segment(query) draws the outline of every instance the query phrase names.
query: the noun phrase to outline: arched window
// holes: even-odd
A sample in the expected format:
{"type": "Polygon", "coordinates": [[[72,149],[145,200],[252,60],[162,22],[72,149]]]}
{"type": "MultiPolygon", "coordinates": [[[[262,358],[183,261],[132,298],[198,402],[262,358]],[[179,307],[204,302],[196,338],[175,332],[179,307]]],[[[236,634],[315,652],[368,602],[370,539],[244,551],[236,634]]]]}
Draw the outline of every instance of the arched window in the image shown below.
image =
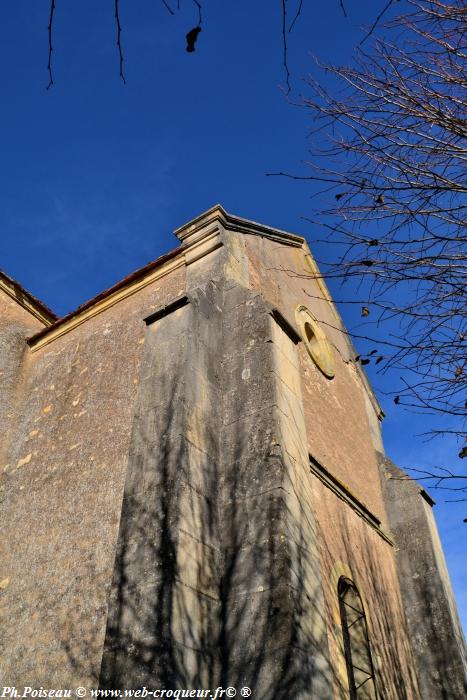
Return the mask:
{"type": "Polygon", "coordinates": [[[350,700],[375,700],[377,696],[374,672],[370,649],[367,626],[364,608],[358,591],[353,582],[342,576],[338,584],[338,590],[344,647],[349,682],[350,700]]]}

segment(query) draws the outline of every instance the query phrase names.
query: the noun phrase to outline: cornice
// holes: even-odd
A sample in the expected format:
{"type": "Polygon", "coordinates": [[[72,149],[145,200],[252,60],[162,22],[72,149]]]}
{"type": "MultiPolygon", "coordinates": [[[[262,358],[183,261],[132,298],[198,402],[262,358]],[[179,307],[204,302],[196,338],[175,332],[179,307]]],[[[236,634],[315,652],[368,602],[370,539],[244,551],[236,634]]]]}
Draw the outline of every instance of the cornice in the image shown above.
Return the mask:
{"type": "Polygon", "coordinates": [[[394,547],[394,542],[392,538],[381,526],[381,521],[370,511],[366,505],[355,496],[353,494],[348,487],[341,482],[316,460],[310,454],[310,471],[329,489],[341,500],[345,502],[358,515],[376,532],[390,545],[394,547]]]}
{"type": "Polygon", "coordinates": [[[230,214],[220,205],[216,205],[175,230],[174,233],[180,241],[184,242],[196,234],[208,225],[216,222],[222,225],[224,229],[241,233],[262,236],[289,246],[298,247],[302,247],[305,242],[304,238],[295,234],[290,233],[256,222],[230,214]]]}
{"type": "Polygon", "coordinates": [[[191,264],[222,246],[221,229],[215,221],[213,225],[205,226],[196,231],[196,235],[187,236],[180,247],[159,258],[133,273],[126,278],[58,321],[48,328],[41,331],[30,338],[28,342],[32,352],[36,351],[79,326],[92,318],[139,291],[152,283],[177,269],[191,264]]]}
{"type": "Polygon", "coordinates": [[[156,280],[185,265],[184,252],[180,248],[179,255],[136,277],[128,280],[125,284],[120,283],[101,295],[57,322],[52,326],[31,337],[28,341],[31,351],[34,352],[74,329],[104,311],[141,290],[156,280]]]}
{"type": "Polygon", "coordinates": [[[220,205],[216,205],[176,230],[175,234],[182,244],[179,248],[174,250],[131,275],[61,319],[52,318],[48,323],[48,327],[31,337],[28,342],[32,352],[36,351],[90,319],[140,290],[154,281],[180,267],[191,264],[222,246],[222,230],[227,230],[263,236],[289,246],[303,247],[305,238],[229,214],[220,205]]]}
{"type": "Polygon", "coordinates": [[[51,325],[57,320],[57,316],[45,305],[24,289],[19,283],[12,279],[4,273],[0,271],[0,289],[5,293],[23,308],[40,321],[47,327],[51,325]]]}

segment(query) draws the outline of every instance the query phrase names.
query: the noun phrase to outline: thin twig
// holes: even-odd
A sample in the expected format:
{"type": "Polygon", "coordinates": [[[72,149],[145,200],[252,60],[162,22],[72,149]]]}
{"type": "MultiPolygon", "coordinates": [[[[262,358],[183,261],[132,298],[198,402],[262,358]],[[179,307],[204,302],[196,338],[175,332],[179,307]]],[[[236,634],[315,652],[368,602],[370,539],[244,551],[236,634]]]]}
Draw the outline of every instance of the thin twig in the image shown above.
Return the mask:
{"type": "Polygon", "coordinates": [[[286,35],[287,13],[287,0],[282,0],[282,25],[283,47],[283,63],[286,75],[287,94],[289,94],[291,90],[290,81],[290,72],[288,67],[287,58],[287,40],[286,35]]]}
{"type": "Polygon", "coordinates": [[[296,14],[289,27],[288,32],[290,33],[292,30],[298,18],[301,13],[303,2],[303,0],[300,0],[296,14]]]}
{"type": "Polygon", "coordinates": [[[371,36],[381,19],[392,4],[393,4],[394,0],[389,0],[385,6],[378,15],[370,29],[361,41],[360,40],[359,47],[371,36]]]}
{"type": "Polygon", "coordinates": [[[175,13],[171,8],[166,1],[167,0],[161,0],[164,5],[168,11],[171,15],[174,15],[175,13]]]}
{"type": "Polygon", "coordinates": [[[198,7],[199,18],[198,19],[198,25],[201,25],[202,23],[202,8],[201,3],[197,0],[193,0],[194,4],[198,7]]]}
{"type": "Polygon", "coordinates": [[[52,42],[52,34],[53,18],[55,7],[55,0],[51,0],[49,21],[48,28],[49,53],[48,56],[48,64],[49,82],[46,89],[47,91],[54,84],[52,72],[52,53],[53,49],[52,42]]]}
{"type": "Polygon", "coordinates": [[[119,16],[119,0],[115,0],[115,16],[117,31],[117,45],[119,53],[119,62],[120,76],[124,84],[126,84],[126,80],[123,71],[123,55],[121,43],[121,33],[122,31],[119,16]]]}

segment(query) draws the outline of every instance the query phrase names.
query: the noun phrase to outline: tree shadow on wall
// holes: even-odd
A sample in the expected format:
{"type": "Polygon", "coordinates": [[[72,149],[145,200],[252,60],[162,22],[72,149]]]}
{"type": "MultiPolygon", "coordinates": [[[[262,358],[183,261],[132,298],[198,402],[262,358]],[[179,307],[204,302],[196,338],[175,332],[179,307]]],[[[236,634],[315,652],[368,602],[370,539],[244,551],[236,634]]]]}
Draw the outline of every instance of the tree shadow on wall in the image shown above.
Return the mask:
{"type": "Polygon", "coordinates": [[[251,325],[238,309],[239,319],[232,318],[232,331],[243,333],[248,341],[239,343],[243,350],[212,365],[213,343],[226,344],[229,323],[221,330],[220,310],[209,296],[216,294],[213,286],[193,301],[193,308],[176,333],[177,358],[173,358],[173,338],[168,338],[166,350],[159,339],[147,340],[137,416],[135,422],[110,601],[104,654],[99,682],[101,688],[205,688],[249,686],[255,699],[310,697],[311,687],[315,697],[331,698],[332,679],[326,659],[327,633],[322,604],[315,599],[316,582],[320,581],[317,551],[310,547],[310,532],[314,525],[309,511],[296,509],[291,527],[290,498],[284,487],[284,469],[272,423],[270,406],[257,413],[248,411],[252,388],[243,396],[241,376],[244,368],[257,362],[258,391],[272,392],[271,353],[267,340],[269,319],[261,307],[255,317],[250,305],[251,325]]]}
{"type": "MultiPolygon", "coordinates": [[[[405,616],[400,597],[395,569],[389,563],[394,555],[393,547],[378,535],[364,520],[361,528],[362,534],[356,542],[355,529],[351,527],[351,520],[360,517],[349,508],[339,513],[336,525],[339,531],[345,554],[345,559],[352,573],[352,579],[362,599],[365,611],[371,653],[375,674],[375,683],[379,699],[412,700],[420,697],[413,657],[405,616]]],[[[342,641],[342,632],[340,628],[337,634],[342,641]]],[[[343,654],[343,643],[341,642],[341,653],[343,654]]]]}
{"type": "MultiPolygon", "coordinates": [[[[375,679],[379,698],[391,700],[410,700],[414,698],[434,697],[445,700],[460,700],[465,697],[466,687],[462,683],[462,669],[452,667],[456,662],[443,639],[444,628],[438,614],[442,608],[437,602],[430,578],[421,576],[413,582],[413,597],[418,603],[419,611],[430,631],[428,635],[429,645],[423,652],[423,671],[415,666],[414,646],[420,644],[421,638],[411,639],[403,603],[400,594],[396,570],[386,564],[383,559],[395,557],[396,552],[389,544],[378,540],[378,536],[366,525],[356,547],[349,519],[359,517],[349,509],[342,510],[335,524],[344,547],[346,561],[352,573],[352,577],[363,599],[367,620],[371,651],[375,668],[375,679]]],[[[342,633],[339,627],[337,634],[343,655],[342,633]]],[[[341,682],[342,690],[345,694],[345,688],[341,682]]]]}
{"type": "MultiPolygon", "coordinates": [[[[123,502],[113,582],[110,593],[106,637],[99,683],[100,688],[186,688],[249,687],[257,700],[348,697],[348,680],[336,663],[329,665],[327,658],[329,620],[335,619],[323,600],[321,585],[329,583],[330,573],[319,561],[332,562],[333,555],[314,520],[313,503],[297,485],[301,478],[312,492],[314,477],[308,471],[287,482],[281,443],[272,416],[274,405],[269,320],[259,300],[244,302],[222,320],[212,284],[170,323],[158,322],[158,329],[148,328],[123,502]],[[249,368],[255,384],[242,381],[244,369],[249,368]]],[[[383,575],[374,544],[375,533],[369,531],[358,551],[348,519],[358,517],[351,509],[334,524],[343,552],[364,600],[372,602],[368,612],[371,643],[376,655],[379,698],[406,700],[417,697],[416,682],[402,659],[411,654],[400,633],[406,622],[391,601],[388,579],[383,575]]],[[[336,636],[337,655],[343,655],[341,626],[334,621],[330,637],[336,636]]],[[[72,664],[86,654],[73,653],[72,664]]],[[[337,591],[331,591],[328,600],[337,599],[337,591]]]]}

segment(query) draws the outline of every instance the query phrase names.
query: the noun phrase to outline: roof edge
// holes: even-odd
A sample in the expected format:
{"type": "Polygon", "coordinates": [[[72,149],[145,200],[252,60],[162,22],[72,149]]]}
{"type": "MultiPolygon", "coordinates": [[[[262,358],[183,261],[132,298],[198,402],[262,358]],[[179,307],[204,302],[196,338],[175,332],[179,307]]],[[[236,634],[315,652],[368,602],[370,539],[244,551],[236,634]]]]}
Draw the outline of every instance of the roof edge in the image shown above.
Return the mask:
{"type": "Polygon", "coordinates": [[[54,324],[59,317],[41,301],[28,292],[21,284],[0,270],[0,290],[4,291],[7,295],[15,301],[24,309],[44,324],[47,328],[54,324]]]}
{"type": "Polygon", "coordinates": [[[48,343],[48,337],[52,341],[60,330],[60,328],[73,323],[80,316],[87,318],[86,313],[101,303],[106,301],[110,302],[112,297],[141,281],[152,273],[184,252],[182,245],[159,257],[141,268],[128,275],[109,288],[101,292],[66,315],[60,318],[56,318],[55,322],[32,336],[28,339],[28,343],[32,349],[37,349],[48,343]]]}
{"type": "Polygon", "coordinates": [[[212,207],[173,231],[175,235],[182,243],[188,238],[212,222],[220,222],[227,230],[231,230],[245,234],[258,235],[277,241],[283,244],[295,247],[301,247],[305,241],[304,237],[275,228],[228,213],[219,203],[212,207]]]}

